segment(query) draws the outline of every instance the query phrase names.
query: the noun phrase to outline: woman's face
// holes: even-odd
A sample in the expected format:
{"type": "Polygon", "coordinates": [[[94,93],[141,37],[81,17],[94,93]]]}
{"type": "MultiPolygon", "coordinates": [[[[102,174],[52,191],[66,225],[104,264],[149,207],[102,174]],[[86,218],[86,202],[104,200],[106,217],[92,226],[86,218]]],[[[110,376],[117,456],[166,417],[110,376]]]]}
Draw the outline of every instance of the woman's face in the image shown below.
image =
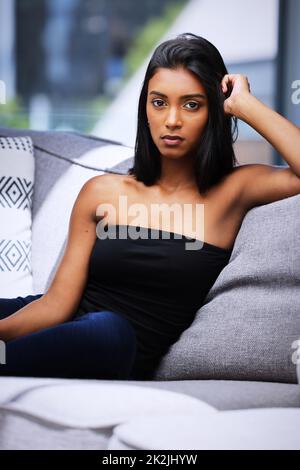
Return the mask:
{"type": "Polygon", "coordinates": [[[208,120],[208,103],[206,93],[204,88],[193,73],[182,67],[176,69],[158,68],[154,76],[149,80],[146,110],[151,136],[161,155],[171,158],[177,158],[188,155],[192,155],[196,150],[208,120]],[[169,145],[162,137],[166,135],[178,135],[184,139],[177,145],[169,145]],[[190,95],[188,98],[183,95],[190,95]]]}

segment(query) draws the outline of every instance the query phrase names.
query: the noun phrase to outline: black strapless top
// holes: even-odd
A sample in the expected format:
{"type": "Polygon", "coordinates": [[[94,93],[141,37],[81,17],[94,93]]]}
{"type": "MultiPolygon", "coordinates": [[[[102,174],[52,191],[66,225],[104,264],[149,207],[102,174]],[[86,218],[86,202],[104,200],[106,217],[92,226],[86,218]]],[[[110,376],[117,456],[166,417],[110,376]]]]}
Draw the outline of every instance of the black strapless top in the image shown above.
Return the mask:
{"type": "Polygon", "coordinates": [[[192,322],[198,309],[202,306],[206,296],[222,269],[228,264],[232,251],[204,242],[201,249],[187,249],[195,239],[177,233],[143,227],[123,225],[107,225],[106,237],[97,238],[91,254],[87,284],[75,317],[94,311],[109,310],[125,316],[131,323],[136,333],[138,348],[136,359],[131,378],[141,380],[151,379],[154,370],[162,356],[192,322]],[[133,239],[129,236],[121,238],[129,226],[140,232],[140,238],[133,239]]]}

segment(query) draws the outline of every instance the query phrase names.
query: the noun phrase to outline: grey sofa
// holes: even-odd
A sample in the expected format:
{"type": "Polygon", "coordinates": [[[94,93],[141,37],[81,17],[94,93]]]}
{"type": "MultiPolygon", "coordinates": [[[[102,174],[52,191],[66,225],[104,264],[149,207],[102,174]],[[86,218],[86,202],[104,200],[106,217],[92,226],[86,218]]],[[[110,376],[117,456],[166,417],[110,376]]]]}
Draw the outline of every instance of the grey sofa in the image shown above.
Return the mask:
{"type": "MultiPolygon", "coordinates": [[[[300,337],[300,195],[252,209],[245,217],[236,240],[230,262],[220,274],[191,325],[171,347],[160,363],[152,381],[101,381],[0,377],[0,449],[105,449],[113,429],[109,427],[99,433],[95,427],[66,425],[34,413],[34,398],[29,407],[18,406],[30,393],[54,384],[117,384],[121,386],[132,384],[145,390],[163,390],[191,397],[219,410],[238,410],[254,408],[300,408],[300,386],[298,382],[295,346],[300,337]]],[[[32,264],[34,284],[34,294],[43,293],[52,280],[65,246],[70,211],[81,186],[92,176],[106,172],[125,173],[132,163],[133,149],[120,143],[73,132],[39,131],[0,128],[0,136],[28,135],[33,139],[35,151],[35,181],[33,205],[32,244],[32,264]]]]}

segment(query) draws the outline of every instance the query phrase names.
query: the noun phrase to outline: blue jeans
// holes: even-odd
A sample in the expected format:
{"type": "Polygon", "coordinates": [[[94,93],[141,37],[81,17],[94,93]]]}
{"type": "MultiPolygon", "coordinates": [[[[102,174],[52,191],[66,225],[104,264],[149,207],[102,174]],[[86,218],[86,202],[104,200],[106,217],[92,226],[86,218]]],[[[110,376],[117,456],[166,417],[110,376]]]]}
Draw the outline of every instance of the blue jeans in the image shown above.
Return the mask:
{"type": "MultiPolygon", "coordinates": [[[[52,327],[46,328],[6,342],[6,364],[0,364],[0,376],[60,377],[65,378],[116,379],[129,379],[136,353],[137,344],[134,329],[128,320],[115,312],[105,310],[88,313],[52,327]]],[[[6,299],[0,299],[0,320],[7,317],[31,302],[41,297],[42,294],[6,299]]]]}

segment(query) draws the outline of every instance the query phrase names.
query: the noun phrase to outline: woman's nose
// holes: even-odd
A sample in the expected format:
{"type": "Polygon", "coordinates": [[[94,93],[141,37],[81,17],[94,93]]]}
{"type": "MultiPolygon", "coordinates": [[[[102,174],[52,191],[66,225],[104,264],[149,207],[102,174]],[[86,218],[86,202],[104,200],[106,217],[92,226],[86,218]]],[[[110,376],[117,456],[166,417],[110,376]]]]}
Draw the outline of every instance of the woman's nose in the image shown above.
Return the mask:
{"type": "Polygon", "coordinates": [[[170,111],[167,116],[166,123],[168,125],[173,125],[171,126],[177,125],[181,125],[181,119],[179,111],[175,109],[176,110],[170,110],[170,111]]]}

